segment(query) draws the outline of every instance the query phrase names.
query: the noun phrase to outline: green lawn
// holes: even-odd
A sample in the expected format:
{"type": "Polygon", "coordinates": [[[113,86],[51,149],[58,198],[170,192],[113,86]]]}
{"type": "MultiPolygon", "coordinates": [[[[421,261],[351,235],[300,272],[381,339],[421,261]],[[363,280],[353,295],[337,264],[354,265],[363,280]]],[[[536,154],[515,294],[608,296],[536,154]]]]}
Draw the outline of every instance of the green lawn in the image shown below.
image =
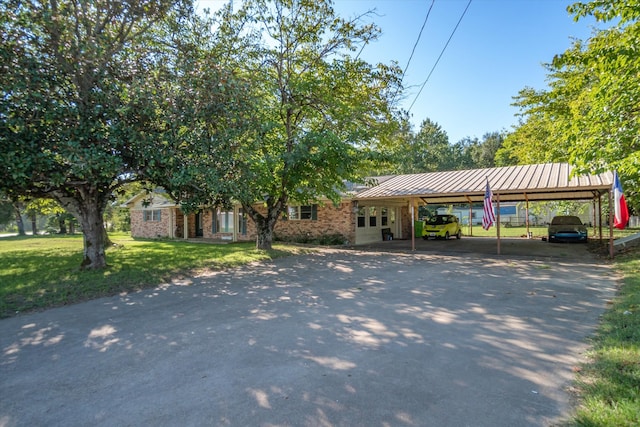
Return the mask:
{"type": "MultiPolygon", "coordinates": [[[[527,237],[527,231],[526,227],[508,227],[500,226],[500,237],[527,237]]],[[[496,237],[496,227],[494,226],[488,230],[484,230],[481,225],[474,225],[471,231],[474,237],[496,237]]],[[[529,230],[534,238],[539,238],[547,235],[547,227],[529,227],[529,230]]],[[[463,235],[469,235],[469,226],[462,226],[462,231],[463,235]]]]}
{"type": "MultiPolygon", "coordinates": [[[[526,237],[527,227],[510,227],[500,226],[500,237],[526,237]]],[[[475,237],[496,237],[496,227],[494,226],[488,230],[484,230],[481,225],[475,225],[472,230],[472,235],[475,237]]],[[[614,229],[613,232],[614,238],[619,238],[640,232],[640,228],[628,228],[623,230],[614,229]]],[[[544,227],[529,227],[529,230],[532,234],[533,238],[539,238],[548,236],[548,230],[546,226],[544,227]]],[[[596,228],[588,228],[588,235],[590,239],[595,238],[599,236],[599,230],[596,228]]],[[[608,239],[609,233],[608,227],[604,227],[602,231],[604,239],[608,239]]],[[[463,235],[469,235],[469,226],[462,226],[463,235]]]]}
{"type": "Polygon", "coordinates": [[[82,236],[36,236],[0,238],[0,318],[14,315],[19,312],[69,304],[90,299],[153,286],[181,276],[188,275],[207,269],[220,269],[297,253],[302,250],[293,246],[275,245],[272,251],[255,250],[255,243],[211,244],[171,241],[133,239],[126,234],[115,234],[109,236],[116,245],[107,251],[108,268],[103,271],[83,271],[79,269],[82,258],[82,236]]]}
{"type": "Polygon", "coordinates": [[[617,256],[615,260],[615,269],[624,275],[623,284],[618,295],[604,315],[598,330],[592,341],[592,348],[589,353],[589,362],[580,368],[576,384],[581,403],[571,425],[598,427],[603,426],[640,426],[640,248],[626,254],[617,256]]]}

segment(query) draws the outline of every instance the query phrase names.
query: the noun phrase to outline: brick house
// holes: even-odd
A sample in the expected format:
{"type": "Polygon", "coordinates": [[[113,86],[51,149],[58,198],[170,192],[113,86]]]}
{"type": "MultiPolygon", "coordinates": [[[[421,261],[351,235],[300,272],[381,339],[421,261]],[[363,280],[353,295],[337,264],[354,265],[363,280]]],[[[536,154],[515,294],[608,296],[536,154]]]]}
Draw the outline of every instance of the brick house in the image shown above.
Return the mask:
{"type": "MultiPolygon", "coordinates": [[[[292,239],[302,236],[313,238],[329,235],[341,234],[345,241],[354,244],[364,244],[382,240],[384,235],[393,235],[393,238],[410,238],[411,228],[409,206],[405,203],[399,203],[376,206],[365,206],[351,197],[358,192],[357,187],[336,206],[328,200],[318,204],[308,205],[289,205],[285,214],[277,223],[274,230],[275,238],[292,239]]],[[[255,224],[238,204],[230,210],[208,208],[185,216],[179,205],[172,201],[168,195],[161,190],[157,190],[151,194],[142,193],[127,201],[124,206],[130,210],[132,236],[143,238],[199,238],[226,241],[255,241],[257,236],[255,224]]]]}
{"type": "MultiPolygon", "coordinates": [[[[567,163],[549,163],[544,164],[510,166],[480,169],[459,170],[376,177],[373,185],[369,187],[350,185],[337,206],[328,201],[312,205],[290,205],[275,226],[275,238],[317,237],[325,235],[341,234],[350,244],[365,244],[384,240],[383,236],[392,234],[394,239],[413,239],[415,219],[419,221],[417,208],[421,205],[456,206],[456,214],[469,229],[469,235],[473,235],[472,227],[482,218],[478,209],[474,209],[474,204],[482,204],[490,182],[498,221],[505,223],[530,223],[529,202],[564,200],[586,201],[593,206],[586,219],[602,226],[602,198],[610,193],[614,174],[608,171],[597,175],[572,176],[572,166],[567,163]],[[519,214],[516,204],[524,202],[524,210],[519,214]]],[[[160,190],[149,196],[145,194],[137,195],[124,205],[131,210],[131,227],[133,237],[159,238],[203,238],[234,241],[252,241],[256,239],[256,227],[239,205],[228,211],[208,208],[196,213],[185,216],[179,207],[160,190]]]]}

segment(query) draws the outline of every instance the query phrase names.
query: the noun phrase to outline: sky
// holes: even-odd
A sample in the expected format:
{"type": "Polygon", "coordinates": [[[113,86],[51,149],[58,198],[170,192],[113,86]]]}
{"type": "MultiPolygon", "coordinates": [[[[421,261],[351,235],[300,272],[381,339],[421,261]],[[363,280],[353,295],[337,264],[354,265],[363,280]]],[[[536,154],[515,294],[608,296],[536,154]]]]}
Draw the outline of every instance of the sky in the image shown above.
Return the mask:
{"type": "MultiPolygon", "coordinates": [[[[451,35],[470,0],[335,0],[334,7],[337,14],[345,18],[353,18],[369,11],[374,11],[361,19],[363,23],[374,23],[383,31],[378,40],[365,48],[361,57],[371,63],[389,63],[394,60],[404,70],[414,46],[418,42],[404,77],[405,95],[399,107],[409,111],[415,132],[426,117],[437,123],[447,134],[452,144],[466,137],[481,139],[488,132],[510,131],[517,122],[517,109],[511,105],[520,90],[529,87],[536,89],[545,89],[547,73],[543,65],[570,47],[573,39],[588,39],[596,23],[591,19],[582,19],[576,23],[565,9],[575,1],[559,0],[472,0],[455,33],[451,35]],[[431,5],[429,17],[418,41],[419,34],[431,5]],[[433,68],[432,73],[419,95],[420,88],[433,68]]],[[[200,6],[215,9],[226,0],[199,0],[200,6]]]]}

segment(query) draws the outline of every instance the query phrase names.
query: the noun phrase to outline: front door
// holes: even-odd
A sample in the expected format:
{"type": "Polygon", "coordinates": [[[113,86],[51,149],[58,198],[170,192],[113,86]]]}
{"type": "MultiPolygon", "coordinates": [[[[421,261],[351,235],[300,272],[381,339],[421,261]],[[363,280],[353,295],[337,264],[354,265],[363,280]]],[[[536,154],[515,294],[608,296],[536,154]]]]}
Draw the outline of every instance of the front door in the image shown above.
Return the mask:
{"type": "Polygon", "coordinates": [[[196,237],[203,237],[203,216],[201,212],[199,212],[195,214],[195,222],[196,226],[195,233],[196,237]]]}

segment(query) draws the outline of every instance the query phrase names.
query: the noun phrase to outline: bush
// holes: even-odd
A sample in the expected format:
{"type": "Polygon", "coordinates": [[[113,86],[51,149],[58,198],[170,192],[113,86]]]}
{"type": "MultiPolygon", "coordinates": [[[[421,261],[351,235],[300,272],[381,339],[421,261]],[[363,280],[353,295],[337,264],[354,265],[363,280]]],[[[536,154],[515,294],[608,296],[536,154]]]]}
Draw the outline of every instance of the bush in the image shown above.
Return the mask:
{"type": "Polygon", "coordinates": [[[302,233],[294,236],[283,236],[275,235],[273,240],[285,242],[304,244],[313,244],[327,246],[345,245],[348,241],[345,236],[339,233],[325,234],[318,236],[313,236],[309,234],[302,233]]]}

